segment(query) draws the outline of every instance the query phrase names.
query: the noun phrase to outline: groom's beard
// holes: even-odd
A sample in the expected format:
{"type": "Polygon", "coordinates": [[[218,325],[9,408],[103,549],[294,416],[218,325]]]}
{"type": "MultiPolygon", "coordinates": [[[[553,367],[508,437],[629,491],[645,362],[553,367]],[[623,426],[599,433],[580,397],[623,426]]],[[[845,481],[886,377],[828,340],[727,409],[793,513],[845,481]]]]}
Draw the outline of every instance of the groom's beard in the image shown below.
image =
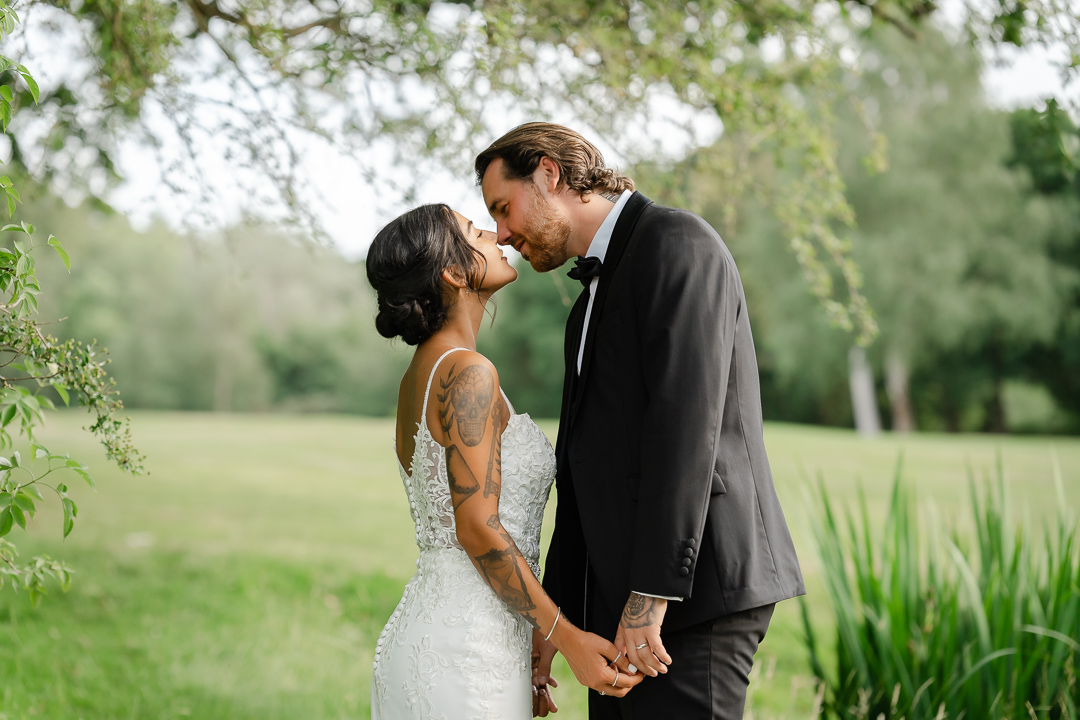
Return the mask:
{"type": "Polygon", "coordinates": [[[528,254],[528,262],[538,272],[546,272],[556,269],[565,263],[567,259],[566,250],[571,230],[570,222],[559,210],[548,202],[533,185],[531,207],[523,234],[528,254]]]}

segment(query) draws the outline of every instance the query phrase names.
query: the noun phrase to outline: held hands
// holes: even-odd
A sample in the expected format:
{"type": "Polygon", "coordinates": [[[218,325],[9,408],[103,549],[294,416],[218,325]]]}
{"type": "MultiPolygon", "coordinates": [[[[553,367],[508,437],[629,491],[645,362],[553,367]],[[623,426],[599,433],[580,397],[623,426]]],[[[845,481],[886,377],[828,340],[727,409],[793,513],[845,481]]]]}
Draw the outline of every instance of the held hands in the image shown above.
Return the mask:
{"type": "Polygon", "coordinates": [[[546,717],[549,713],[556,713],[558,709],[551,692],[550,688],[559,686],[557,680],[550,675],[551,663],[558,649],[538,630],[534,628],[532,643],[532,675],[533,697],[533,717],[546,717]]]}
{"type": "Polygon", "coordinates": [[[641,673],[630,671],[629,662],[625,653],[620,653],[611,642],[593,633],[581,631],[567,621],[560,623],[552,637],[553,642],[563,654],[576,678],[581,684],[608,696],[623,697],[644,678],[641,673]]]}
{"type": "Polygon", "coordinates": [[[664,599],[647,596],[632,592],[624,608],[614,644],[617,651],[625,653],[635,668],[652,677],[656,677],[661,673],[666,673],[672,661],[661,640],[660,632],[668,601],[664,599]]]}

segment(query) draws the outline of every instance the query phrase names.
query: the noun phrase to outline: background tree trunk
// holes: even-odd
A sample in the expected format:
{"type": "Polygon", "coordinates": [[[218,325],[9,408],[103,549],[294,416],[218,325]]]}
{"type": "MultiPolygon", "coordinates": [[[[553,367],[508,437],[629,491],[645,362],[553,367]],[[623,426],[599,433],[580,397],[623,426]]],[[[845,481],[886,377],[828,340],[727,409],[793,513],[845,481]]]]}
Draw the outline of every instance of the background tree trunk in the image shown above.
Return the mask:
{"type": "Polygon", "coordinates": [[[889,352],[885,362],[886,387],[890,403],[892,418],[892,431],[899,433],[909,433],[915,430],[916,426],[910,394],[907,365],[904,359],[896,352],[889,352]]]}
{"type": "Polygon", "coordinates": [[[873,378],[871,369],[867,361],[865,348],[858,346],[852,346],[849,351],[849,379],[856,430],[861,436],[876,436],[881,430],[873,378]]]}

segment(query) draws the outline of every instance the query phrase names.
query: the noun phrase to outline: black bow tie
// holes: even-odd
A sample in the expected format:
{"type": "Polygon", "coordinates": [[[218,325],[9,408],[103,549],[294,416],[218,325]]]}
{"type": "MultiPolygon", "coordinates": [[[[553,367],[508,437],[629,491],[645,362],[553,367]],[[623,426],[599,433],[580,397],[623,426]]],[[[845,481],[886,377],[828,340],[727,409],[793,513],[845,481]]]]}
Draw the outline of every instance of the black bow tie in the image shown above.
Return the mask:
{"type": "Polygon", "coordinates": [[[602,267],[602,261],[596,257],[590,257],[578,256],[575,260],[575,267],[568,272],[568,276],[572,279],[579,280],[586,288],[590,287],[591,279],[600,275],[602,267]]]}

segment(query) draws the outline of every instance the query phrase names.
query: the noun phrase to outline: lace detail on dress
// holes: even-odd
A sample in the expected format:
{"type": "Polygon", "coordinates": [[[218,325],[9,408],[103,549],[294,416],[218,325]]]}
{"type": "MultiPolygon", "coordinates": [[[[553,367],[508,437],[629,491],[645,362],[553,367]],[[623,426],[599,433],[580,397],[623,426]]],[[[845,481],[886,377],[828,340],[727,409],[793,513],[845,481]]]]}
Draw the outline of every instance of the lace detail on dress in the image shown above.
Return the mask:
{"type": "Polygon", "coordinates": [[[411,477],[401,468],[402,479],[410,504],[410,510],[415,524],[416,542],[421,551],[434,548],[460,548],[456,534],[456,527],[451,494],[447,483],[445,449],[433,439],[425,423],[418,423],[413,456],[411,477]]]}
{"type": "MultiPolygon", "coordinates": [[[[433,439],[423,419],[417,426],[411,474],[399,467],[409,504],[420,554],[416,572],[377,641],[372,688],[372,720],[439,717],[490,720],[531,717],[530,663],[531,635],[527,621],[509,608],[483,580],[458,542],[443,448],[433,439]]],[[[502,435],[502,486],[499,509],[503,526],[514,539],[535,574],[539,573],[540,532],[544,509],[555,473],[555,455],[545,435],[526,414],[512,414],[502,435]]],[[[435,370],[447,353],[437,361],[429,379],[422,418],[426,418],[427,397],[435,370]]]]}
{"type": "Polygon", "coordinates": [[[514,539],[536,576],[539,577],[539,566],[541,525],[552,482],[507,482],[507,478],[554,478],[556,470],[556,458],[548,440],[538,426],[526,415],[512,415],[503,437],[502,469],[503,477],[499,512],[504,527],[514,539]]]}

